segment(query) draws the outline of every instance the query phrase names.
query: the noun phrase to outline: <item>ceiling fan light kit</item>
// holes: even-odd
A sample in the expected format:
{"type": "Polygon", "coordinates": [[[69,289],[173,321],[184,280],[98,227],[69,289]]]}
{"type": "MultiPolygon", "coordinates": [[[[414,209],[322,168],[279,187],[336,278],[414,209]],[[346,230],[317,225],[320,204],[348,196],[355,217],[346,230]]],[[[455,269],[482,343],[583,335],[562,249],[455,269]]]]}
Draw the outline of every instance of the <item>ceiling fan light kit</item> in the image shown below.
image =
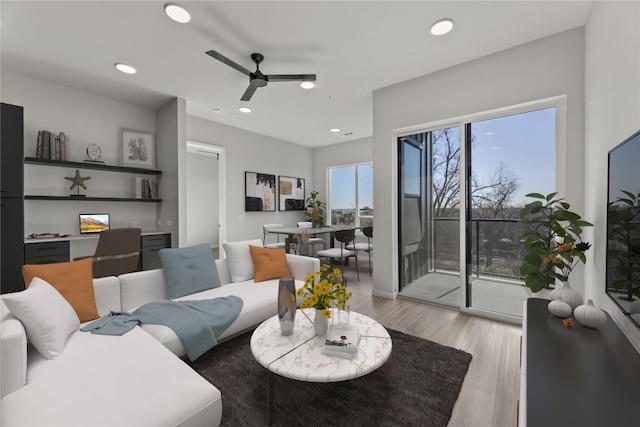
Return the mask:
{"type": "Polygon", "coordinates": [[[241,101],[249,101],[255,92],[259,87],[265,87],[270,82],[302,81],[303,82],[313,82],[317,79],[315,74],[296,74],[274,75],[266,75],[261,72],[258,65],[264,60],[264,56],[259,53],[253,53],[249,56],[256,65],[256,70],[253,72],[241,65],[219,53],[213,50],[208,50],[206,54],[219,61],[241,72],[249,77],[249,86],[241,97],[241,101]]]}

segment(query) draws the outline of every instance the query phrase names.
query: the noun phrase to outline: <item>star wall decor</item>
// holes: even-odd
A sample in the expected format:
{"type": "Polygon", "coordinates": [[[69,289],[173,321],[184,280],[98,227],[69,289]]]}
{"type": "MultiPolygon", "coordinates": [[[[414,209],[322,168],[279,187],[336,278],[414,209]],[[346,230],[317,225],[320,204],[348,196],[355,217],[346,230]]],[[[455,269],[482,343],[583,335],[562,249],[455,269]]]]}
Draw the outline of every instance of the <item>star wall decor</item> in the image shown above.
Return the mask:
{"type": "Polygon", "coordinates": [[[75,170],[75,176],[71,177],[65,177],[66,180],[72,181],[72,185],[68,188],[71,190],[75,188],[76,187],[78,187],[78,195],[79,195],[80,188],[79,187],[81,187],[86,190],[88,188],[87,187],[84,182],[91,179],[91,177],[81,177],[80,174],[79,170],[75,170]]]}

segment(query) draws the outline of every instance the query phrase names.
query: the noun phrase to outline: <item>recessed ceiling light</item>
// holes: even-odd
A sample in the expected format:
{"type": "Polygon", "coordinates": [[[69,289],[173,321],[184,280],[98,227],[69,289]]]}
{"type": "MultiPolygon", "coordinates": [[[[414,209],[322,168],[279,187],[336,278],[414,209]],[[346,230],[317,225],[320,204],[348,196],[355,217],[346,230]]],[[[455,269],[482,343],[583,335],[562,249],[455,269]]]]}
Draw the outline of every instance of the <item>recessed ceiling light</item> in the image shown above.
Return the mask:
{"type": "Polygon", "coordinates": [[[190,21],[191,17],[188,11],[183,7],[179,5],[173,3],[169,3],[164,6],[165,13],[173,20],[179,23],[186,23],[190,21]]]}
{"type": "Polygon", "coordinates": [[[213,111],[215,113],[221,113],[221,110],[218,108],[214,108],[213,111]]]}
{"type": "Polygon", "coordinates": [[[340,129],[338,128],[333,128],[329,130],[332,131],[330,132],[336,133],[340,132],[340,129]]]}
{"type": "Polygon", "coordinates": [[[446,34],[452,30],[453,26],[453,21],[447,17],[446,19],[442,19],[433,24],[431,28],[431,34],[438,36],[446,34]]]}
{"type": "Polygon", "coordinates": [[[245,113],[250,113],[252,111],[251,108],[244,106],[239,108],[239,111],[245,113]]]}
{"type": "Polygon", "coordinates": [[[315,87],[315,83],[310,81],[304,81],[300,83],[300,87],[304,89],[311,89],[315,87]]]}
{"type": "Polygon", "coordinates": [[[116,69],[124,73],[129,74],[134,74],[138,71],[135,68],[129,65],[121,63],[116,63],[115,65],[116,69]]]}

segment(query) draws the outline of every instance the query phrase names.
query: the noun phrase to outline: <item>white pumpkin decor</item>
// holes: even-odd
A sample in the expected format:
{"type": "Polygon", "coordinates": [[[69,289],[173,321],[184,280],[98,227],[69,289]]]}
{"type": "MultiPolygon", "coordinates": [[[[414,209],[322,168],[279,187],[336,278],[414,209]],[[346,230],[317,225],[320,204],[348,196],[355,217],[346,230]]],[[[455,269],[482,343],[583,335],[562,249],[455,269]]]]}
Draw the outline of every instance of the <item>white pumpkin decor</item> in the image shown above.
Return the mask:
{"type": "Polygon", "coordinates": [[[585,326],[593,328],[598,328],[604,326],[607,322],[607,318],[605,313],[600,309],[596,307],[590,298],[587,303],[576,308],[574,312],[574,316],[579,322],[585,326]]]}
{"type": "Polygon", "coordinates": [[[548,309],[550,313],[556,317],[565,318],[571,315],[572,309],[570,305],[561,299],[557,299],[552,301],[548,304],[548,309]]]}
{"type": "Polygon", "coordinates": [[[556,287],[550,294],[551,300],[556,300],[560,298],[565,302],[571,307],[572,311],[583,303],[583,300],[581,296],[577,291],[570,287],[570,286],[567,280],[556,287]]]}

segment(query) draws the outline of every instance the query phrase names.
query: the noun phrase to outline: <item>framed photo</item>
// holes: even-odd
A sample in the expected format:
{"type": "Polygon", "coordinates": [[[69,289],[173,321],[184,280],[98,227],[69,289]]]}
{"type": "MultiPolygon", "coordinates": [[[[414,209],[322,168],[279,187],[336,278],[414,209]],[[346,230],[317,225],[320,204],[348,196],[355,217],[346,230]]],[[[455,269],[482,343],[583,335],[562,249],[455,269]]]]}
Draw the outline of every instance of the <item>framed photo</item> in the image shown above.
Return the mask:
{"type": "Polygon", "coordinates": [[[279,199],[279,211],[299,211],[304,210],[305,198],[305,182],[304,178],[299,178],[284,176],[278,176],[278,185],[279,191],[278,195],[279,199]]]}
{"type": "Polygon", "coordinates": [[[155,169],[155,162],[156,152],[153,132],[122,128],[121,131],[122,139],[121,143],[122,149],[121,165],[126,166],[137,167],[155,169]]]}
{"type": "Polygon", "coordinates": [[[245,173],[245,211],[276,211],[276,206],[275,202],[276,196],[276,175],[252,172],[245,172],[245,173]]]}

